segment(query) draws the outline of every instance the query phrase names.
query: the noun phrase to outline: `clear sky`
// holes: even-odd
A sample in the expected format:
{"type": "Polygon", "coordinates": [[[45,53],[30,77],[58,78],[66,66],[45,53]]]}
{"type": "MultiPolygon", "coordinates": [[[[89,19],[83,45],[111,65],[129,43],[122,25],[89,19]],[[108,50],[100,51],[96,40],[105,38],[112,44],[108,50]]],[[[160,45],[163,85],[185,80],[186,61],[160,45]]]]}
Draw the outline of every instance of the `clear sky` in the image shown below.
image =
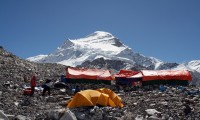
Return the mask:
{"type": "Polygon", "coordinates": [[[40,54],[48,54],[52,52],[67,39],[77,39],[88,35],[96,31],[104,31],[109,32],[119,39],[125,44],[132,48],[134,52],[140,53],[146,56],[151,56],[167,62],[185,62],[193,60],[200,60],[200,0],[0,0],[0,44],[7,50],[22,58],[26,58],[40,54]]]}

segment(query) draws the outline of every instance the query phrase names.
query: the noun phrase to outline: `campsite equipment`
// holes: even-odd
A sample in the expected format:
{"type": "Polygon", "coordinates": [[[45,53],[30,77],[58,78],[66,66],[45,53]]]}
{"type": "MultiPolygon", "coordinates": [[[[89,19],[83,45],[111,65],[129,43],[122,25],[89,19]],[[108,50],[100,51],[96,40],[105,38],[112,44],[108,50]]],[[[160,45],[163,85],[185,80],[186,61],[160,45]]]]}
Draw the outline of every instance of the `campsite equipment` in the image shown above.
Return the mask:
{"type": "Polygon", "coordinates": [[[187,93],[189,95],[199,95],[200,93],[200,91],[198,90],[188,90],[187,93]]]}
{"type": "Polygon", "coordinates": [[[31,93],[31,88],[25,88],[23,94],[26,95],[30,95],[31,93]]]}
{"type": "Polygon", "coordinates": [[[186,90],[186,88],[182,86],[178,86],[177,89],[177,90],[184,91],[186,90]]]}
{"type": "Polygon", "coordinates": [[[109,89],[103,88],[104,89],[92,90],[86,90],[76,93],[72,100],[71,100],[67,106],[68,108],[72,108],[88,106],[93,106],[97,105],[106,106],[117,107],[115,106],[123,107],[123,104],[121,102],[121,98],[114,93],[114,92],[109,89]]]}
{"type": "Polygon", "coordinates": [[[54,85],[55,88],[66,88],[66,84],[64,82],[56,81],[54,85]]]}
{"type": "Polygon", "coordinates": [[[167,89],[167,87],[163,85],[159,85],[161,86],[159,88],[161,92],[165,92],[167,89]]]}

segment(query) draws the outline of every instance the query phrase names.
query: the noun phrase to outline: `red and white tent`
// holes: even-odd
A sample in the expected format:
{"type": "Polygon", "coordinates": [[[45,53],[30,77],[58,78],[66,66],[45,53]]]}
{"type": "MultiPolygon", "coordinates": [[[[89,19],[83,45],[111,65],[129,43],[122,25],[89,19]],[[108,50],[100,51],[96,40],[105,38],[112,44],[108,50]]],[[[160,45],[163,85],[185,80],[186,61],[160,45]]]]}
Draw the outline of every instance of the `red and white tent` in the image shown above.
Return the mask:
{"type": "Polygon", "coordinates": [[[190,72],[186,70],[142,70],[141,72],[143,76],[142,82],[143,81],[158,80],[184,80],[191,81],[192,79],[190,72]]]}
{"type": "Polygon", "coordinates": [[[66,68],[66,78],[75,79],[84,79],[99,80],[113,80],[113,76],[112,78],[111,74],[109,70],[94,69],[78,68],[66,68]]]}

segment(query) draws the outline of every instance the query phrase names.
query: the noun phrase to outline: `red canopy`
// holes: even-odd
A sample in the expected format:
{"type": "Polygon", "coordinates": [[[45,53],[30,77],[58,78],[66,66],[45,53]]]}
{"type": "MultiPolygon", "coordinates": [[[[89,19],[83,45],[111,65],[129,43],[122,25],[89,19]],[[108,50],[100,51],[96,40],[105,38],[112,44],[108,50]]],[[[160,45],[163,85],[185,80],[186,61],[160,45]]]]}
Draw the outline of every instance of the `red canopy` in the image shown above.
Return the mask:
{"type": "Polygon", "coordinates": [[[190,72],[186,70],[143,70],[141,71],[143,75],[143,81],[156,80],[186,80],[191,81],[192,79],[190,72]]]}
{"type": "Polygon", "coordinates": [[[120,70],[120,72],[119,73],[114,75],[114,77],[125,77],[123,78],[131,77],[139,73],[140,73],[140,72],[129,70],[120,70]]]}
{"type": "Polygon", "coordinates": [[[111,75],[109,70],[92,69],[78,68],[67,68],[66,71],[66,78],[79,79],[84,79],[99,80],[113,80],[112,76],[111,75]]]}

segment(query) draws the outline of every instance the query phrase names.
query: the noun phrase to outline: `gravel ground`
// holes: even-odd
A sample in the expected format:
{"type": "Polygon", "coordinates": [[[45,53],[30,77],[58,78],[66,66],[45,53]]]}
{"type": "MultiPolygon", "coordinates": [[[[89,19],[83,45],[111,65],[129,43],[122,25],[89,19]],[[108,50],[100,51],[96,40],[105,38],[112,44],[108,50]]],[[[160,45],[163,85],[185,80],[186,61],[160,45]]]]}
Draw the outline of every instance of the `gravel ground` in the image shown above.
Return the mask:
{"type": "MultiPolygon", "coordinates": [[[[122,99],[124,106],[123,108],[100,107],[96,106],[92,107],[85,107],[70,109],[75,115],[79,119],[107,119],[109,120],[114,119],[118,120],[147,119],[157,119],[168,120],[172,119],[177,120],[189,120],[187,119],[198,120],[200,117],[200,107],[199,94],[188,95],[188,92],[175,89],[177,87],[168,87],[166,92],[160,92],[159,89],[148,90],[148,91],[143,88],[137,90],[132,91],[131,88],[127,88],[131,91],[124,92],[122,89],[120,92],[117,92],[115,86],[103,85],[94,85],[90,84],[88,85],[80,84],[81,88],[90,89],[102,88],[103,87],[109,88],[117,93],[122,99]],[[148,110],[154,111],[154,113],[149,115],[148,110]]],[[[52,92],[51,96],[44,96],[46,97],[41,96],[41,91],[37,91],[33,97],[23,95],[23,90],[21,87],[17,87],[11,84],[10,87],[1,85],[0,90],[0,109],[12,119],[19,117],[19,115],[24,117],[27,119],[35,120],[35,119],[39,120],[46,119],[54,119],[56,118],[51,118],[49,114],[53,111],[66,109],[66,102],[72,97],[70,93],[66,93],[65,89],[51,89],[52,92]]],[[[192,86],[186,87],[187,91],[197,91],[199,88],[192,86]]],[[[76,85],[72,84],[68,87],[72,88],[76,85]]]]}

